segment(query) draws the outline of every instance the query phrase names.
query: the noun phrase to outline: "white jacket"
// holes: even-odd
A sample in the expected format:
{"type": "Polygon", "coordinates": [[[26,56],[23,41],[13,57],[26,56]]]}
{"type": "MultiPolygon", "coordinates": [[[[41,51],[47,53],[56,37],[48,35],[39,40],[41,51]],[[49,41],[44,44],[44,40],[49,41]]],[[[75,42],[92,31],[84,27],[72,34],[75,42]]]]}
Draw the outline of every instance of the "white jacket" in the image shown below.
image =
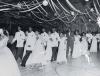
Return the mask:
{"type": "Polygon", "coordinates": [[[15,36],[12,42],[15,43],[13,42],[17,41],[17,43],[16,47],[24,47],[25,35],[23,31],[18,31],[20,32],[16,32],[15,35],[15,36]]]}

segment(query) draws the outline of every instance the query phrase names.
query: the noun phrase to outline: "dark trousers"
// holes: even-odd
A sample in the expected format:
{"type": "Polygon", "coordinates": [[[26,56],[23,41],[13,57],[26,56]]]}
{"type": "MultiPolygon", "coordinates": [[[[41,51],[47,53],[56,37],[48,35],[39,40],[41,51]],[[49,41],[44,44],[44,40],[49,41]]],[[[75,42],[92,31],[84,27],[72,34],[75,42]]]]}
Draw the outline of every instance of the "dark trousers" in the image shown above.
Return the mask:
{"type": "Polygon", "coordinates": [[[23,47],[17,47],[15,58],[17,60],[19,58],[22,60],[24,50],[23,47]]]}
{"type": "Polygon", "coordinates": [[[29,57],[32,52],[31,50],[27,50],[25,56],[23,57],[22,64],[20,65],[25,66],[26,65],[26,61],[27,61],[29,57]]]}
{"type": "Polygon", "coordinates": [[[69,53],[69,47],[71,49],[71,53],[70,51],[71,57],[73,53],[73,49],[74,43],[72,44],[67,44],[67,49],[66,54],[67,58],[69,53]]]}
{"type": "Polygon", "coordinates": [[[48,46],[44,46],[45,51],[47,47],[48,46]]]}
{"type": "Polygon", "coordinates": [[[52,47],[52,56],[51,61],[56,61],[58,52],[58,47],[52,47]]]}
{"type": "Polygon", "coordinates": [[[88,41],[88,49],[90,52],[91,44],[92,42],[89,43],[88,41]]]}
{"type": "Polygon", "coordinates": [[[97,51],[100,52],[100,42],[97,42],[97,51]]]}

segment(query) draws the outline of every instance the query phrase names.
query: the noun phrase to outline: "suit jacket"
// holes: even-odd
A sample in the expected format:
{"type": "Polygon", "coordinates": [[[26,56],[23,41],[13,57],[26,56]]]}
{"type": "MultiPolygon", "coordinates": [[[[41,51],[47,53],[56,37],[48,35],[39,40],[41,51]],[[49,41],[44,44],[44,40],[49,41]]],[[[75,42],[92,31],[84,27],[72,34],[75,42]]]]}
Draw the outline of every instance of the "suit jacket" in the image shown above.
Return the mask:
{"type": "Polygon", "coordinates": [[[67,37],[67,46],[73,46],[74,42],[74,34],[72,33],[69,34],[68,32],[67,37]]]}

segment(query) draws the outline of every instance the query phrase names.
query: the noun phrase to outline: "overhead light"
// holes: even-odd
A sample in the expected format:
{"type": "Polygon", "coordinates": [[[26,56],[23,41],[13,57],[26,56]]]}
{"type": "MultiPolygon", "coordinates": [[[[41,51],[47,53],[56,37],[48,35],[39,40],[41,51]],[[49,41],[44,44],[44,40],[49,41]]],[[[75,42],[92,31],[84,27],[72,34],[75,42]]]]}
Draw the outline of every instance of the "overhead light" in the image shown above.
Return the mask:
{"type": "Polygon", "coordinates": [[[85,0],[87,2],[90,0],[85,0]]]}
{"type": "Polygon", "coordinates": [[[45,6],[49,5],[48,4],[48,1],[46,0],[44,0],[42,4],[45,6]]]}
{"type": "Polygon", "coordinates": [[[95,10],[92,8],[89,10],[92,12],[95,10]]]}
{"type": "Polygon", "coordinates": [[[72,15],[76,14],[72,11],[71,10],[71,15],[72,15]]]}
{"type": "Polygon", "coordinates": [[[15,7],[21,8],[21,4],[19,2],[15,7]]]}
{"type": "Polygon", "coordinates": [[[89,19],[89,23],[91,20],[92,19],[89,19]]]}

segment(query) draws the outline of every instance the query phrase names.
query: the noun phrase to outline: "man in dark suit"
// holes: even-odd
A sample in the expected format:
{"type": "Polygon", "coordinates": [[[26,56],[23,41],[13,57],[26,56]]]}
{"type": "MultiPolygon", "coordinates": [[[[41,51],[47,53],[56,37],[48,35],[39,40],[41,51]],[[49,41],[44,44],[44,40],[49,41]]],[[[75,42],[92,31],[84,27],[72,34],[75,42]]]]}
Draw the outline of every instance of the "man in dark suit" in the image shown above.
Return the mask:
{"type": "Polygon", "coordinates": [[[67,38],[67,50],[66,54],[68,58],[69,50],[71,50],[70,53],[71,57],[72,56],[74,44],[74,36],[73,32],[69,29],[68,31],[67,38]]]}
{"type": "Polygon", "coordinates": [[[97,50],[99,54],[100,52],[100,32],[99,32],[96,34],[97,38],[97,50]]]}

